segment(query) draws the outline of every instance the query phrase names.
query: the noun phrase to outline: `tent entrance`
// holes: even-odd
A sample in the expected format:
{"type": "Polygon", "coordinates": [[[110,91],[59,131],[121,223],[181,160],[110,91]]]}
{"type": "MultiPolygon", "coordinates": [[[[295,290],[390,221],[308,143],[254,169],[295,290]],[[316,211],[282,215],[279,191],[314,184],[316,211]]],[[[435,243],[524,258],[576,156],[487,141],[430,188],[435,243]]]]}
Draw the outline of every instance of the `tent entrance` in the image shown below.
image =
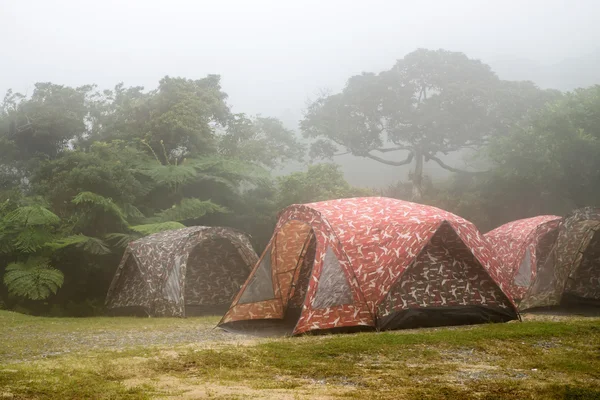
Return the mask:
{"type": "Polygon", "coordinates": [[[443,223],[438,230],[401,277],[391,288],[387,296],[378,306],[378,328],[383,330],[483,323],[488,322],[503,322],[517,318],[509,301],[498,286],[489,276],[487,272],[448,223],[443,223]]]}
{"type": "Polygon", "coordinates": [[[187,261],[187,266],[184,284],[185,316],[210,315],[221,315],[227,311],[233,299],[245,281],[249,272],[246,263],[230,240],[223,238],[216,238],[203,241],[192,250],[187,261]]]}
{"type": "Polygon", "coordinates": [[[306,295],[315,259],[316,245],[315,234],[310,225],[296,220],[291,220],[282,227],[275,235],[271,245],[267,249],[259,262],[259,266],[250,278],[248,283],[235,306],[246,307],[251,307],[254,313],[261,313],[261,303],[275,302],[281,306],[281,312],[275,316],[266,315],[262,318],[228,322],[221,325],[223,329],[233,332],[239,332],[261,336],[279,336],[292,334],[301,314],[302,308],[306,295]]]}
{"type": "Polygon", "coordinates": [[[315,258],[316,244],[315,236],[312,229],[307,237],[302,249],[295,268],[293,272],[293,279],[286,299],[282,299],[285,303],[283,320],[290,333],[293,331],[300,317],[302,309],[306,296],[315,258]]]}

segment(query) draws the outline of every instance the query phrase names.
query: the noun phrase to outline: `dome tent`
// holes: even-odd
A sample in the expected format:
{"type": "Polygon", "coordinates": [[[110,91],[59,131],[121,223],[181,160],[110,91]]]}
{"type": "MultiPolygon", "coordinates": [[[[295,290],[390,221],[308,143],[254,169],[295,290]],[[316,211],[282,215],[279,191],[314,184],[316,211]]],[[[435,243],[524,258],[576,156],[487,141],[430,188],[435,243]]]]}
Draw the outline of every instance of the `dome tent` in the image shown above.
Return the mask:
{"type": "Polygon", "coordinates": [[[365,198],[343,199],[304,205],[293,205],[282,211],[270,243],[218,326],[228,330],[261,333],[266,331],[280,333],[299,334],[307,332],[367,329],[387,329],[506,321],[518,318],[512,299],[502,292],[502,282],[498,282],[498,263],[490,246],[470,222],[440,209],[394,199],[371,197],[365,198]]]}
{"type": "Polygon", "coordinates": [[[600,306],[600,208],[585,207],[574,211],[561,220],[557,237],[550,251],[543,264],[539,264],[535,278],[518,307],[525,310],[535,308],[565,305],[587,305],[600,306]]]}
{"type": "Polygon", "coordinates": [[[245,234],[229,228],[213,227],[190,227],[182,229],[160,232],[129,243],[115,274],[106,298],[106,306],[114,314],[137,314],[155,316],[171,316],[180,317],[211,312],[224,312],[246,278],[258,258],[245,234]]]}
{"type": "Polygon", "coordinates": [[[501,275],[505,275],[504,280],[509,284],[504,288],[517,302],[521,300],[527,291],[537,273],[538,265],[543,265],[558,234],[558,226],[562,217],[551,215],[543,215],[509,222],[483,235],[491,244],[501,263],[501,275]]]}

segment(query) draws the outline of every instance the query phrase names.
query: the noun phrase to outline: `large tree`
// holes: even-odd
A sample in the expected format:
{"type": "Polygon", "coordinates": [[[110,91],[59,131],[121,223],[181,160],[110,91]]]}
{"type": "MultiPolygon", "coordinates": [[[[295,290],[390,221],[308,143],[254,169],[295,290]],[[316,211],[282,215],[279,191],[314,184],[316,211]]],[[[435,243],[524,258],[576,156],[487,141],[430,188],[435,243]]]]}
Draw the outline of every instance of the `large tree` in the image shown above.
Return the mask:
{"type": "Polygon", "coordinates": [[[511,124],[533,105],[544,103],[548,95],[529,83],[516,84],[500,81],[488,66],[461,53],[439,50],[435,51],[419,49],[398,60],[394,67],[379,74],[365,73],[350,78],[342,92],[320,97],[309,106],[301,126],[304,136],[317,139],[310,153],[315,157],[330,157],[341,152],[368,158],[387,165],[400,166],[415,163],[411,178],[413,185],[413,198],[418,199],[422,198],[423,174],[423,164],[431,160],[443,168],[455,172],[460,171],[445,163],[440,156],[466,148],[476,148],[486,143],[489,138],[507,131],[511,124]],[[386,153],[403,152],[406,156],[402,160],[390,159],[386,153]]]}

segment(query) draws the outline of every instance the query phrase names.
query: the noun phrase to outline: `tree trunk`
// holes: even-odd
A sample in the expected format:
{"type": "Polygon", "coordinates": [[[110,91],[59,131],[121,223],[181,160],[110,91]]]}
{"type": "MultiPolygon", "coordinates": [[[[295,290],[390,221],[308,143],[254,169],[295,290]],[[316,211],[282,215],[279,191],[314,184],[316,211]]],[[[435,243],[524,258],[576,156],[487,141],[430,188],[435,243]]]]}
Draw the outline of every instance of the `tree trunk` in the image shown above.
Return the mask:
{"type": "Polygon", "coordinates": [[[421,200],[423,196],[423,172],[424,154],[419,150],[415,150],[415,168],[412,179],[412,200],[417,201],[421,200]]]}

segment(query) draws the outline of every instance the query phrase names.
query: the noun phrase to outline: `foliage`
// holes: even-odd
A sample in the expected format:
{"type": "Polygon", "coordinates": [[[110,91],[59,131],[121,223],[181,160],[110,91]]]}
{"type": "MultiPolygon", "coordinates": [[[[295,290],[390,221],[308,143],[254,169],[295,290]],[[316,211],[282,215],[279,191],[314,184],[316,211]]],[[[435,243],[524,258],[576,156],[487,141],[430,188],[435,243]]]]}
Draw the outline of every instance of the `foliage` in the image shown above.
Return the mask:
{"type": "Polygon", "coordinates": [[[6,272],[4,276],[4,283],[7,287],[10,294],[24,297],[33,300],[41,300],[46,298],[51,294],[55,294],[62,285],[64,278],[62,272],[50,267],[48,259],[34,257],[30,257],[25,263],[11,263],[6,268],[6,272]]]}
{"type": "Polygon", "coordinates": [[[55,251],[71,246],[77,246],[85,251],[95,255],[100,255],[107,254],[111,252],[110,248],[100,239],[79,234],[75,235],[64,237],[53,241],[46,244],[47,247],[55,251]]]}
{"type": "Polygon", "coordinates": [[[33,206],[28,206],[20,207],[11,212],[4,217],[5,221],[12,224],[30,227],[44,225],[53,225],[58,224],[60,220],[58,216],[41,206],[31,205],[33,206]]]}
{"type": "Polygon", "coordinates": [[[203,201],[198,199],[188,198],[182,200],[180,203],[158,213],[150,220],[160,222],[178,221],[181,222],[192,220],[197,220],[209,213],[219,212],[223,213],[228,211],[227,209],[209,200],[207,201],[203,201]]]}
{"type": "Polygon", "coordinates": [[[302,160],[304,153],[304,146],[297,142],[293,132],[283,126],[282,122],[274,118],[259,117],[252,119],[243,114],[237,114],[232,116],[228,122],[228,130],[221,135],[219,144],[220,152],[224,156],[247,161],[272,169],[279,166],[287,160],[302,160]]]}
{"type": "MultiPolygon", "coordinates": [[[[101,304],[125,246],[133,240],[158,232],[193,225],[232,226],[250,233],[259,252],[270,238],[278,210],[293,204],[375,194],[370,190],[352,187],[335,164],[316,164],[303,171],[273,179],[269,173],[291,160],[302,161],[305,151],[292,132],[275,118],[232,113],[217,74],[194,80],[166,76],[154,90],[117,84],[113,90],[98,91],[94,84],[75,88],[49,83],[37,83],[31,97],[9,91],[0,107],[0,272],[6,285],[0,285],[0,301],[4,306],[39,313],[98,310],[85,304],[101,304]]],[[[323,95],[309,105],[301,126],[304,135],[312,140],[311,158],[328,158],[342,151],[396,166],[414,164],[408,180],[383,190],[386,195],[439,206],[474,221],[483,231],[514,219],[541,214],[562,214],[577,206],[600,205],[600,86],[564,94],[540,89],[530,82],[502,82],[487,66],[460,53],[419,49],[401,58],[390,70],[351,77],[341,92],[323,95]],[[472,148],[488,171],[466,174],[443,162],[443,155],[472,148]],[[455,173],[447,182],[434,182],[425,175],[423,165],[430,160],[455,173]]]]}
{"type": "Polygon", "coordinates": [[[279,191],[277,199],[278,208],[283,208],[293,204],[301,204],[340,198],[359,197],[373,195],[372,191],[353,187],[346,181],[338,165],[334,164],[317,164],[309,167],[307,172],[298,172],[278,179],[278,187],[279,191]]]}
{"type": "Polygon", "coordinates": [[[489,149],[489,156],[498,166],[498,179],[511,182],[525,182],[527,191],[545,202],[541,197],[559,200],[569,208],[591,205],[599,205],[600,191],[598,184],[600,180],[600,136],[600,85],[585,89],[579,89],[548,105],[543,109],[531,114],[527,121],[517,127],[509,134],[494,141],[489,149]]]}
{"type": "MultiPolygon", "coordinates": [[[[28,260],[47,259],[47,268],[31,269],[32,273],[63,273],[64,285],[59,293],[54,290],[63,285],[63,280],[55,280],[56,286],[39,294],[49,298],[49,307],[92,301],[104,295],[124,246],[131,241],[150,234],[193,224],[210,224],[238,226],[244,222],[250,231],[272,229],[266,224],[250,225],[245,200],[255,188],[270,186],[271,180],[268,170],[290,159],[301,159],[304,149],[297,143],[293,133],[274,118],[254,117],[231,113],[217,74],[196,80],[168,77],[163,78],[155,90],[117,85],[114,89],[100,92],[92,85],[76,88],[40,82],[30,97],[8,91],[0,109],[0,238],[0,275],[9,276],[6,265],[28,265],[28,260]]],[[[0,287],[0,299],[11,307],[19,307],[23,299],[36,297],[21,291],[6,291],[0,287]]],[[[257,203],[273,204],[271,199],[257,199],[257,203]]]]}
{"type": "Polygon", "coordinates": [[[372,159],[388,165],[399,166],[415,163],[415,168],[410,177],[413,182],[413,198],[420,199],[423,193],[423,163],[433,161],[443,168],[455,172],[460,171],[448,165],[439,157],[465,148],[482,146],[491,138],[502,134],[530,108],[544,102],[548,96],[530,83],[516,84],[499,80],[488,66],[461,53],[439,50],[435,51],[419,49],[399,60],[394,67],[379,74],[369,73],[351,77],[341,93],[322,96],[309,106],[301,126],[305,136],[320,139],[312,146],[311,153],[314,157],[332,157],[338,153],[340,146],[347,153],[372,159]],[[384,158],[379,155],[403,151],[407,156],[403,160],[384,158]],[[523,107],[513,107],[516,102],[523,107]]]}
{"type": "Polygon", "coordinates": [[[168,221],[166,222],[158,223],[141,225],[133,226],[129,228],[133,231],[139,233],[143,235],[148,235],[165,231],[169,230],[173,230],[180,229],[185,227],[184,225],[178,222],[172,221],[168,221]]]}

